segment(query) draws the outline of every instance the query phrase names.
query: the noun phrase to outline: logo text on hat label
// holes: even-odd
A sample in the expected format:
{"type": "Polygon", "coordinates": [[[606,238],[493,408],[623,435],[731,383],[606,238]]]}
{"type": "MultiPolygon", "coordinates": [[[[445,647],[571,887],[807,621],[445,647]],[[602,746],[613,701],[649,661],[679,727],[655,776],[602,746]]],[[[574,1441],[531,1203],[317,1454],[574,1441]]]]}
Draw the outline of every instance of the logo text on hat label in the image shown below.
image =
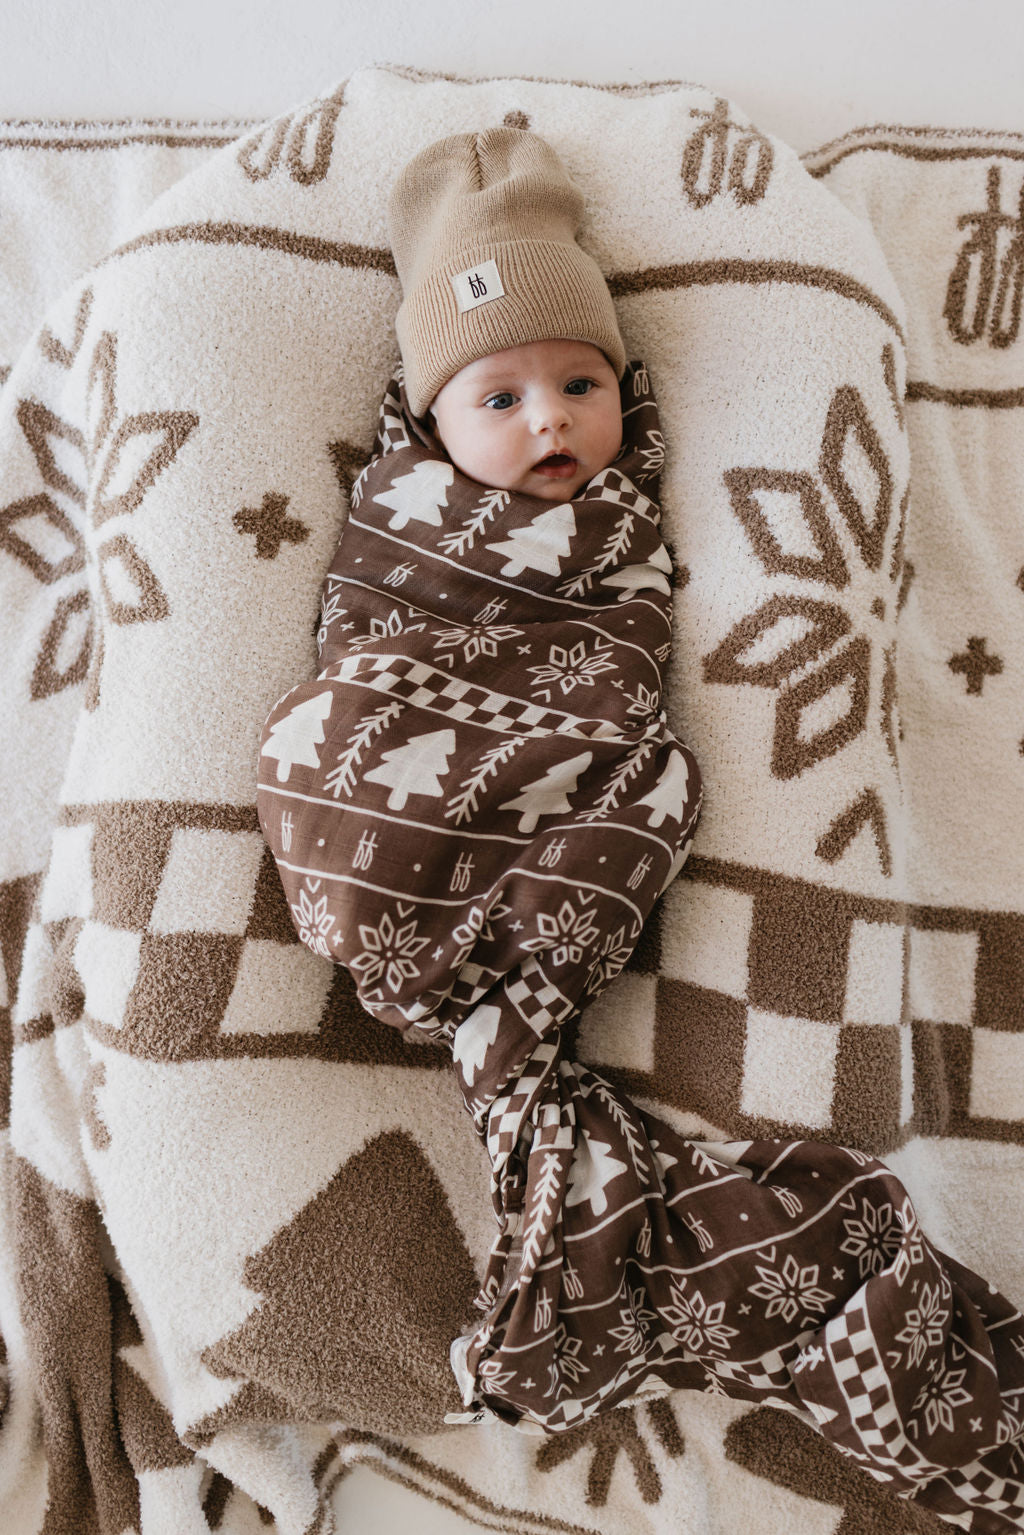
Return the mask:
{"type": "Polygon", "coordinates": [[[492,259],[454,275],[450,278],[460,312],[465,312],[505,295],[495,261],[492,259]]]}

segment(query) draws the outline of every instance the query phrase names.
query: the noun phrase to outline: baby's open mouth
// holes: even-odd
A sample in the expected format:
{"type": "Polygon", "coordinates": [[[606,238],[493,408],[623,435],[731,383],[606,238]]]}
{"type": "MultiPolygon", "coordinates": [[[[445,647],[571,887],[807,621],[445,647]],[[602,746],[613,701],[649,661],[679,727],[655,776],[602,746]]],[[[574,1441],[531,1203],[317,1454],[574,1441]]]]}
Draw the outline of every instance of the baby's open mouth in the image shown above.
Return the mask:
{"type": "Polygon", "coordinates": [[[541,460],[534,466],[534,472],[558,478],[571,476],[575,472],[577,465],[577,460],[572,456],[565,453],[551,453],[541,460]]]}

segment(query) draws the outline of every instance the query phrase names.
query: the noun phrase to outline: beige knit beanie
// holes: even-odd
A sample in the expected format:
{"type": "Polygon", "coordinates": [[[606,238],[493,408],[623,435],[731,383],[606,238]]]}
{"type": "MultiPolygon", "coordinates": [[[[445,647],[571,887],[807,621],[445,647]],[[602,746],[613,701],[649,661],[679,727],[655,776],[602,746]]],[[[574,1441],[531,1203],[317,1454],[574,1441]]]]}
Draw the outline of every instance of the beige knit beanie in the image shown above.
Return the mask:
{"type": "Polygon", "coordinates": [[[583,197],[568,177],[553,148],[531,132],[504,127],[446,138],[430,145],[407,164],[393,189],[389,210],[390,238],[404,296],[395,323],[404,366],[407,397],[414,415],[423,415],[441,387],[460,369],[484,355],[538,340],[565,339],[589,342],[602,350],[620,378],[626,358],[608,288],[597,264],[575,242],[583,211],[583,197]]]}

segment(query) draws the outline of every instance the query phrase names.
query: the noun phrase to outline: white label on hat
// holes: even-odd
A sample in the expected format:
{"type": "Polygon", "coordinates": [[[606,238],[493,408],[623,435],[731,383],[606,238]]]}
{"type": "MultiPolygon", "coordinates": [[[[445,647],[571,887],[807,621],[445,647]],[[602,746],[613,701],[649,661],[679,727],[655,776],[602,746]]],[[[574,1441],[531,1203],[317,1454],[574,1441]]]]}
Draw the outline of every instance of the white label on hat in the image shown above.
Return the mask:
{"type": "Polygon", "coordinates": [[[460,312],[465,312],[505,295],[495,261],[491,259],[450,278],[460,312]]]}

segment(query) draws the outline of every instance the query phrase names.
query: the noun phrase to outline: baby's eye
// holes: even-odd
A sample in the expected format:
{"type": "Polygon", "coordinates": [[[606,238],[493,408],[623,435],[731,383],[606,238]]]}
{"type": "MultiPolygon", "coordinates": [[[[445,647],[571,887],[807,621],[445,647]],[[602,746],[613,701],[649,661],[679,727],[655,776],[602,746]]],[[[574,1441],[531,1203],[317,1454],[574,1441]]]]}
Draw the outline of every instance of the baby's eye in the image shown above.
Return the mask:
{"type": "Polygon", "coordinates": [[[511,392],[505,391],[496,394],[490,397],[484,402],[487,407],[499,411],[503,411],[508,409],[515,403],[516,397],[511,392]]]}
{"type": "Polygon", "coordinates": [[[566,386],[566,393],[573,395],[584,395],[590,392],[594,386],[593,380],[585,378],[578,378],[570,381],[566,386]]]}

